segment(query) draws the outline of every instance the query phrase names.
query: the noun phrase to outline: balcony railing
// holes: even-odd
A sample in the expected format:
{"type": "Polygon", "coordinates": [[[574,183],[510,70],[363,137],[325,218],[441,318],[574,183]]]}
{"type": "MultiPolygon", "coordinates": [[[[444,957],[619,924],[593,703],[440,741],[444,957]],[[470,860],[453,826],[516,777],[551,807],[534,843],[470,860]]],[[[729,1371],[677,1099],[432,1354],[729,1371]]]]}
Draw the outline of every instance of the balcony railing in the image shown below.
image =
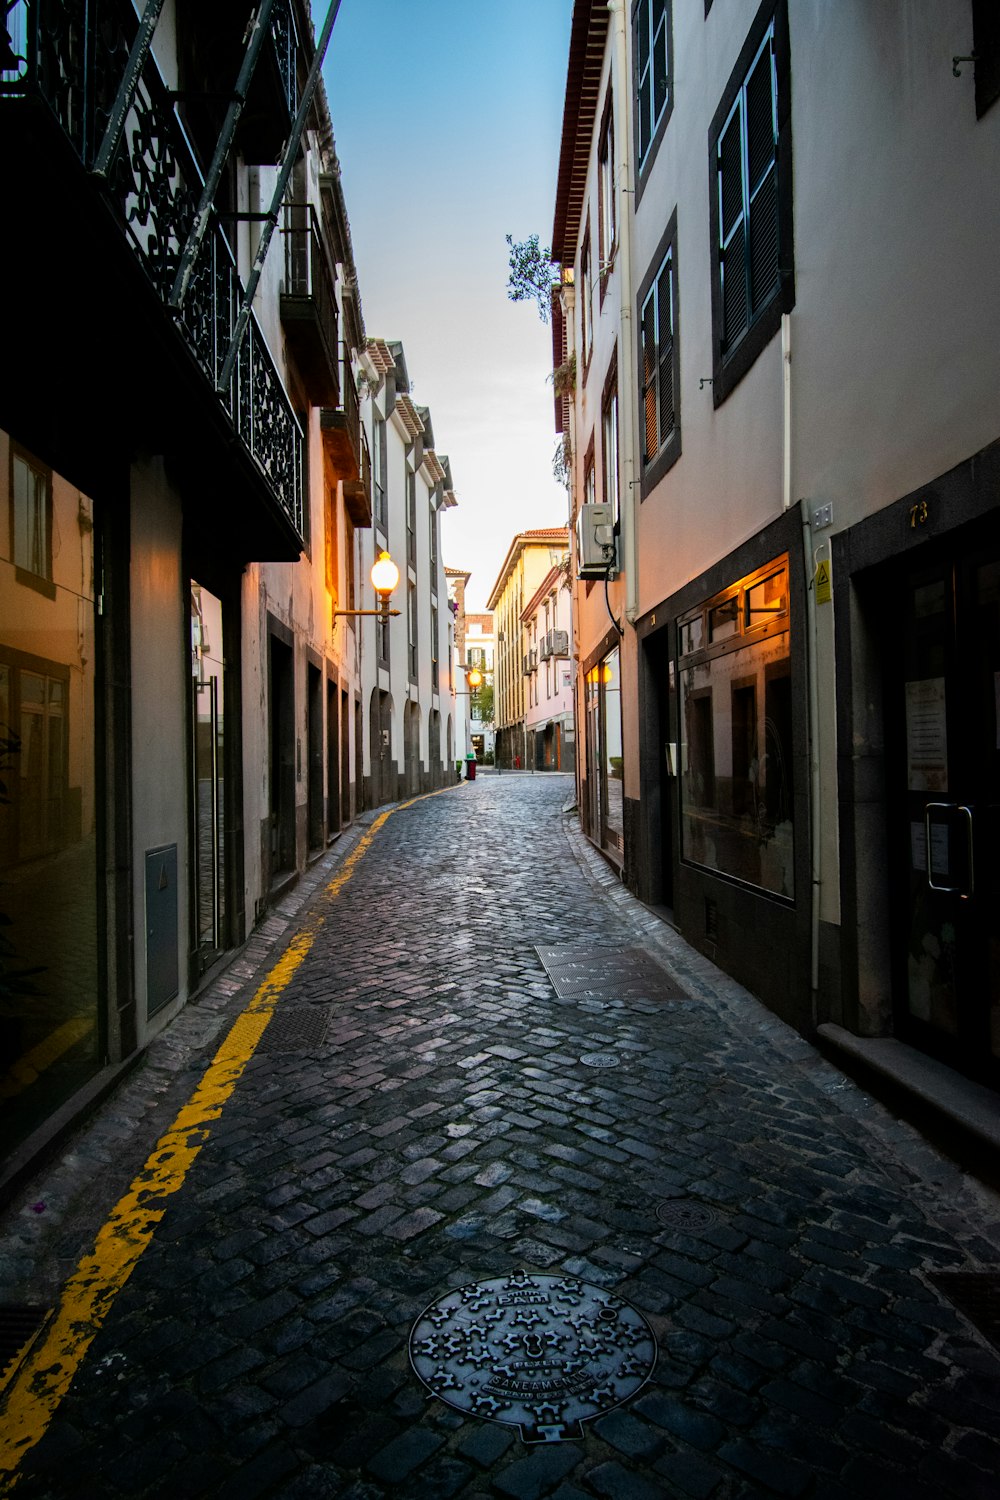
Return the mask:
{"type": "MultiPolygon", "coordinates": [[[[181,257],[196,215],[203,179],[169,92],[149,52],[138,74],[106,176],[94,178],[96,192],[104,197],[163,306],[287,519],[302,534],[302,433],[258,323],[251,316],[231,378],[222,392],[216,390],[244,293],[230,245],[218,222],[205,233],[181,314],[175,318],[168,305],[181,257]]],[[[16,65],[0,73],[0,94],[42,96],[87,171],[93,171],[100,155],[137,29],[137,14],[128,0],[16,0],[5,17],[16,65]]]]}
{"type": "Polygon", "coordinates": [[[339,407],[321,409],[321,431],[331,476],[342,481],[345,503],[355,525],[367,527],[372,524],[372,469],[367,438],[361,423],[357,388],[351,364],[349,347],[341,344],[341,397],[339,407]]]}
{"type": "Polygon", "coordinates": [[[323,241],[316,212],[311,204],[285,203],[283,213],[283,234],[285,258],[284,289],[281,300],[281,309],[287,337],[312,401],[319,406],[333,406],[339,403],[338,315],[335,292],[336,275],[323,241]]]}

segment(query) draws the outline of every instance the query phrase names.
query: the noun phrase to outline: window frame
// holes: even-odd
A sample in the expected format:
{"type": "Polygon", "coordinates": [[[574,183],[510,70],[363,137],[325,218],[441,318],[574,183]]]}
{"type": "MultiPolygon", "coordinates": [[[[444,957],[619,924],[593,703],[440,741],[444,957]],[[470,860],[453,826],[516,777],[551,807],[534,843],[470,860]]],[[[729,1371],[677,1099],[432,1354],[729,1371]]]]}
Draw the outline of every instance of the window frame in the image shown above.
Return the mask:
{"type": "Polygon", "coordinates": [[[620,414],[617,351],[611,362],[602,393],[601,417],[602,473],[602,498],[605,504],[611,504],[614,528],[618,529],[621,512],[620,435],[620,414]],[[609,429],[613,425],[613,442],[609,442],[609,429]]]}
{"type": "Polygon", "coordinates": [[[407,588],[408,657],[408,680],[415,685],[419,680],[419,653],[418,593],[416,583],[408,581],[407,588]]]}
{"type": "Polygon", "coordinates": [[[790,77],[787,0],[763,0],[723,93],[709,131],[710,234],[713,359],[713,402],[717,408],[733,391],[780,328],[783,315],[795,305],[792,199],[792,155],[790,77]],[[750,183],[744,98],[746,86],[768,38],[773,32],[772,105],[775,136],[773,163],[775,186],[775,225],[777,241],[777,281],[774,290],[755,313],[749,307],[746,327],[731,349],[724,349],[724,315],[723,282],[725,251],[722,241],[720,142],[739,111],[741,122],[741,226],[744,231],[743,269],[746,276],[751,248],[746,214],[752,187],[750,183]]]}
{"type": "Polygon", "coordinates": [[[618,248],[618,227],[617,196],[615,184],[615,140],[613,91],[609,88],[601,123],[598,148],[598,187],[599,209],[598,221],[599,285],[600,305],[603,306],[608,281],[618,248]]]}
{"type": "MultiPolygon", "coordinates": [[[[673,41],[672,16],[673,0],[663,0],[663,22],[666,51],[666,95],[659,114],[651,117],[648,143],[643,151],[643,129],[641,94],[644,78],[651,63],[655,38],[652,25],[653,10],[660,0],[632,0],[632,51],[633,65],[632,88],[633,116],[633,147],[636,166],[636,207],[640,201],[661,142],[673,110],[674,96],[673,41]],[[646,13],[650,47],[649,55],[644,66],[641,48],[640,14],[646,13]]],[[[658,26],[655,35],[660,35],[658,26]]]]}
{"type": "Polygon", "coordinates": [[[644,499],[674,465],[682,452],[681,426],[680,336],[677,212],[675,207],[640,286],[636,300],[637,352],[637,387],[639,407],[640,445],[640,498],[644,499]],[[662,274],[669,261],[670,267],[671,350],[670,355],[673,402],[673,426],[668,434],[660,433],[660,369],[662,362],[662,340],[660,334],[660,305],[656,302],[657,322],[655,372],[658,445],[655,453],[647,456],[645,450],[644,400],[646,387],[644,375],[644,314],[650,299],[657,296],[662,274]]]}
{"type": "MultiPolygon", "coordinates": [[[[53,472],[51,468],[37,459],[30,451],[11,441],[9,445],[8,479],[10,560],[13,566],[16,581],[35,590],[51,600],[56,598],[56,590],[53,569],[53,525],[54,517],[53,472]],[[15,496],[15,463],[23,464],[29,476],[42,483],[45,532],[43,547],[45,572],[39,572],[18,560],[17,506],[15,496]]],[[[32,506],[32,514],[36,513],[38,507],[32,506]]]]}
{"type": "Polygon", "coordinates": [[[580,294],[579,298],[581,327],[580,347],[582,356],[583,382],[586,380],[593,354],[594,336],[593,274],[592,257],[592,240],[590,218],[588,214],[580,255],[580,294]]]}

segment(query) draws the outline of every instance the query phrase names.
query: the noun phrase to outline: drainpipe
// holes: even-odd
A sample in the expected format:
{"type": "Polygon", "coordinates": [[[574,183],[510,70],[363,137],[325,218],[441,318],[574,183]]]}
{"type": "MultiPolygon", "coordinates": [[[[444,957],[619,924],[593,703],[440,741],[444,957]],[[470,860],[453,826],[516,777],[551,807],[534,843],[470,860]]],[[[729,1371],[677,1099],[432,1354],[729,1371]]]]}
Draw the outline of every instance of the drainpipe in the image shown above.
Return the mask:
{"type": "Polygon", "coordinates": [[[792,505],[791,467],[792,445],[791,422],[791,317],[789,313],[783,313],[781,321],[781,342],[783,381],[783,460],[782,483],[783,508],[786,512],[792,505]]]}
{"type": "Polygon", "coordinates": [[[634,625],[638,610],[637,482],[635,476],[634,416],[636,408],[631,229],[631,215],[634,191],[631,173],[630,140],[624,127],[627,115],[624,105],[629,96],[626,43],[627,16],[624,0],[608,0],[607,6],[612,18],[613,38],[614,93],[619,105],[615,136],[618,153],[618,248],[620,299],[619,358],[618,362],[620,474],[621,482],[622,556],[626,585],[626,619],[634,625]]]}

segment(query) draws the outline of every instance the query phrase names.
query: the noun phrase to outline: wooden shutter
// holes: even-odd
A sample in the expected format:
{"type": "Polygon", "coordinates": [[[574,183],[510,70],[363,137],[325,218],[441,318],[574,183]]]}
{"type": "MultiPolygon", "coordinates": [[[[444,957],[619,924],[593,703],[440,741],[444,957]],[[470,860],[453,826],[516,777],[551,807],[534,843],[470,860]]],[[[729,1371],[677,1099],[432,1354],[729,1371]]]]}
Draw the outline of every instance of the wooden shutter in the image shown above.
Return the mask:
{"type": "Polygon", "coordinates": [[[745,331],[748,323],[748,307],[746,265],[746,228],[744,212],[742,134],[742,107],[736,107],[718,142],[718,159],[720,218],[720,267],[723,308],[723,352],[730,350],[745,331]]]}
{"type": "Polygon", "coordinates": [[[776,181],[772,41],[770,36],[746,82],[747,159],[748,163],[750,318],[754,317],[778,288],[778,219],[776,181]]]}

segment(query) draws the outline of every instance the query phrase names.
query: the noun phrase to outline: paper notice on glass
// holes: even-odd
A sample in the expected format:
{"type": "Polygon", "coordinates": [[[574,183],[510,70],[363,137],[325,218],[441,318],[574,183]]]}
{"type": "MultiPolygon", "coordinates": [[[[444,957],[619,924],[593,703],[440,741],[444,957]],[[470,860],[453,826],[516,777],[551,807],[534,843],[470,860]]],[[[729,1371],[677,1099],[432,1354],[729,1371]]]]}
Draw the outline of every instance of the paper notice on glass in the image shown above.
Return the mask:
{"type": "Polygon", "coordinates": [[[948,784],[945,678],[934,678],[905,683],[906,705],[906,730],[909,791],[946,792],[948,784]]]}
{"type": "Polygon", "coordinates": [[[911,862],[914,870],[927,873],[935,880],[950,879],[950,847],[949,826],[945,823],[931,823],[929,844],[927,827],[924,821],[912,821],[910,825],[911,849],[911,862]],[[930,867],[928,871],[928,854],[930,867]]]}

